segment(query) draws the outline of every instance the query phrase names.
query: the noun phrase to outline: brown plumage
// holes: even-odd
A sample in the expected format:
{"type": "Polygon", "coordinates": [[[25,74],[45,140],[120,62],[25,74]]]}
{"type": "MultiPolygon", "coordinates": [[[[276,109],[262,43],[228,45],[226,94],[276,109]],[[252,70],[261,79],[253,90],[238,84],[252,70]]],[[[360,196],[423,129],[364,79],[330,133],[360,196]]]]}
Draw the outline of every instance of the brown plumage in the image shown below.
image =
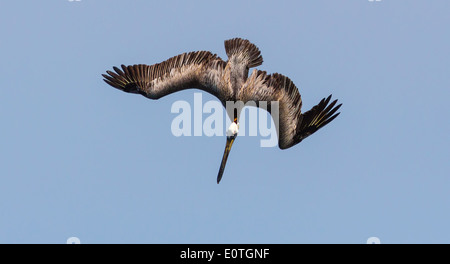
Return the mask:
{"type": "MultiPolygon", "coordinates": [[[[331,96],[323,99],[309,111],[301,113],[302,102],[300,94],[297,88],[289,78],[277,73],[269,75],[263,71],[255,70],[248,76],[249,68],[261,65],[263,61],[258,48],[247,40],[238,38],[225,41],[225,47],[228,58],[226,62],[216,55],[206,51],[184,53],[152,66],[142,64],[129,66],[113,67],[114,71],[108,71],[103,76],[105,82],[116,88],[129,93],[137,93],[151,99],[158,99],[171,93],[190,88],[197,88],[216,96],[225,107],[227,101],[241,101],[245,102],[254,101],[259,106],[259,101],[266,101],[268,105],[268,111],[271,112],[271,102],[276,100],[279,104],[278,144],[281,149],[285,149],[297,144],[336,118],[341,113],[336,113],[342,104],[337,105],[337,100],[330,102],[331,96]]],[[[220,181],[229,151],[234,140],[235,134],[228,148],[228,142],[224,155],[218,177],[218,182],[220,181]]],[[[240,117],[235,113],[232,120],[240,117]]]]}

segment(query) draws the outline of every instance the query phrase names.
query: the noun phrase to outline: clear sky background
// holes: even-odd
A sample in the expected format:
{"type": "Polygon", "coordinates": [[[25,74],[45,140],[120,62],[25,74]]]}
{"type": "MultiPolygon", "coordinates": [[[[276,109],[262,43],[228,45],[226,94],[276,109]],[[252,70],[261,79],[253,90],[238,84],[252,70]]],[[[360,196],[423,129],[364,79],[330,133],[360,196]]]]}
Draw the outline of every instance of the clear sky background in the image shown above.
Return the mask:
{"type": "MultiPolygon", "coordinates": [[[[386,0],[371,2],[365,0],[273,1],[154,1],[83,0],[79,2],[55,1],[1,1],[0,13],[0,243],[65,243],[69,237],[78,237],[82,243],[365,243],[369,237],[377,236],[383,243],[450,243],[450,124],[449,120],[450,76],[450,2],[446,0],[386,0]],[[238,137],[231,152],[222,182],[217,186],[216,178],[225,143],[225,137],[173,137],[170,128],[175,115],[170,112],[172,102],[183,99],[193,103],[195,90],[184,91],[155,101],[114,89],[103,82],[101,74],[119,64],[153,64],[187,51],[209,50],[226,60],[223,40],[235,37],[248,38],[260,48],[265,63],[258,69],[281,73],[291,78],[299,89],[303,99],[303,110],[307,110],[331,93],[342,102],[341,115],[327,126],[301,143],[287,150],[259,147],[260,137],[238,137]]],[[[214,100],[213,96],[203,93],[203,101],[214,100]]]]}

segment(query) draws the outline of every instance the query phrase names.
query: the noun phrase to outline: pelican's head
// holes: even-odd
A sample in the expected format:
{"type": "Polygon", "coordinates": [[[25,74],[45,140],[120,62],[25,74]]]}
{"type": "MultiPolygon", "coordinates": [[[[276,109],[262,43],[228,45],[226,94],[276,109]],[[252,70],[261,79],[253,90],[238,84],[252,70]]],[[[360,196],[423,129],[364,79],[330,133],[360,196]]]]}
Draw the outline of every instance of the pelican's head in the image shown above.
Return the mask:
{"type": "Polygon", "coordinates": [[[236,138],[237,135],[239,131],[239,122],[238,124],[236,117],[229,127],[226,132],[227,138],[236,138]]]}

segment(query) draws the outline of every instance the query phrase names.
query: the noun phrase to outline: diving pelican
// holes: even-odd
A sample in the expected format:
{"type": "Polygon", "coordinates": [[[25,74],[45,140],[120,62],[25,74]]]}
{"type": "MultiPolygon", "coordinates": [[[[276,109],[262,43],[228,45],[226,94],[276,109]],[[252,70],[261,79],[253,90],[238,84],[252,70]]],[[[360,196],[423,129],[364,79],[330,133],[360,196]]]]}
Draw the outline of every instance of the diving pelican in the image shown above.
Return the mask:
{"type": "MultiPolygon", "coordinates": [[[[303,113],[301,111],[302,102],[300,94],[293,82],[287,77],[277,73],[271,74],[255,69],[248,77],[249,69],[261,65],[263,60],[258,48],[248,40],[239,38],[225,40],[225,49],[229,60],[225,61],[208,51],[200,51],[184,53],[157,64],[149,66],[144,64],[116,67],[102,75],[105,82],[113,87],[128,93],[140,94],[150,99],[158,99],[166,95],[189,88],[196,88],[209,93],[218,98],[224,107],[227,101],[235,102],[240,101],[245,102],[254,101],[259,108],[259,102],[265,101],[270,114],[270,102],[278,102],[279,109],[278,140],[279,149],[287,149],[299,143],[306,138],[335,119],[341,113],[336,113],[342,104],[336,105],[337,100],[330,102],[331,96],[324,98],[310,110],[303,113]]],[[[240,112],[236,111],[227,114],[233,121],[227,131],[227,139],[225,149],[217,178],[217,184],[221,180],[228,156],[239,129],[238,117],[240,112]]]]}

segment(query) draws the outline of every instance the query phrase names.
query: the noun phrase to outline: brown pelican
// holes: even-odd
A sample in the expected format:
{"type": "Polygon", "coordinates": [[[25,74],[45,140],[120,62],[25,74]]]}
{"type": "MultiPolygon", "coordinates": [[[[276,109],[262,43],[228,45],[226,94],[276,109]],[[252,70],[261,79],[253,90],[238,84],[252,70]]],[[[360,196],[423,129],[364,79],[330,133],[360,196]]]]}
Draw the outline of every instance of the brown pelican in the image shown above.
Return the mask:
{"type": "MultiPolygon", "coordinates": [[[[244,102],[253,101],[259,106],[259,102],[265,101],[268,105],[267,109],[271,113],[271,102],[278,102],[279,111],[278,138],[278,145],[280,149],[287,149],[297,144],[336,118],[341,113],[336,113],[342,104],[336,105],[337,99],[330,103],[331,95],[323,99],[309,111],[301,113],[302,102],[300,94],[293,82],[287,77],[277,73],[269,75],[264,71],[254,69],[249,77],[249,69],[260,65],[264,62],[258,48],[247,40],[239,38],[225,40],[225,48],[228,58],[226,62],[216,55],[208,51],[200,51],[184,53],[152,66],[142,64],[129,66],[121,65],[121,69],[113,67],[114,71],[108,71],[103,76],[106,83],[125,92],[140,94],[151,99],[158,99],[166,95],[189,88],[197,88],[214,95],[225,106],[227,101],[240,101],[244,102]]],[[[238,124],[239,110],[227,113],[233,121],[227,131],[227,140],[217,179],[217,184],[221,180],[230,149],[238,133],[239,123],[238,124]]]]}

